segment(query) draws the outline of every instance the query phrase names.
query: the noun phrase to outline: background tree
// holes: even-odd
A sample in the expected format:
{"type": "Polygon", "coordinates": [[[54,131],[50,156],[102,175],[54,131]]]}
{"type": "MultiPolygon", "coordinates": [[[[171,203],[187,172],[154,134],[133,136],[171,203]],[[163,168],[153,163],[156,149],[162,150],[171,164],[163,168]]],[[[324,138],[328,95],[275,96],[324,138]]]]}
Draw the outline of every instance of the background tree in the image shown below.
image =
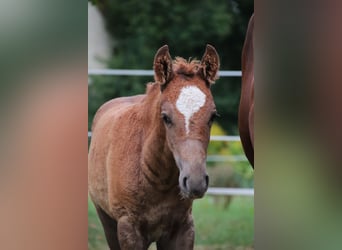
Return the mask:
{"type": "MultiPolygon", "coordinates": [[[[241,52],[249,18],[253,12],[253,1],[249,0],[218,0],[214,1],[200,0],[181,1],[177,0],[144,0],[128,0],[124,1],[112,0],[91,0],[97,5],[104,15],[106,22],[106,28],[113,37],[112,58],[107,62],[108,68],[152,69],[153,58],[158,48],[165,44],[169,45],[171,55],[187,58],[196,56],[200,60],[207,43],[212,44],[218,51],[221,61],[221,70],[241,70],[241,52]]],[[[153,77],[123,77],[95,76],[91,78],[92,83],[89,88],[89,126],[97,109],[97,108],[106,101],[115,97],[143,93],[147,82],[153,81],[153,77]]],[[[237,134],[237,115],[241,84],[241,78],[221,77],[212,88],[218,111],[222,116],[218,121],[223,128],[231,134],[237,134]]]]}

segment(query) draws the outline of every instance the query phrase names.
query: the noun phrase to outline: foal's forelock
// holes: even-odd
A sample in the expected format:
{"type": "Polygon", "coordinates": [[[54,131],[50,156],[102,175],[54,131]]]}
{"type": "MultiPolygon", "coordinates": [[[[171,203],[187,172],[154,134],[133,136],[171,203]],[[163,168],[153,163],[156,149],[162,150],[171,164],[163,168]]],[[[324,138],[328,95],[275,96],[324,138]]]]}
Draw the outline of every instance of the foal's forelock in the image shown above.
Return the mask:
{"type": "Polygon", "coordinates": [[[183,75],[187,76],[192,77],[200,72],[200,69],[202,69],[202,65],[201,65],[200,61],[199,61],[195,59],[191,60],[189,59],[188,61],[181,57],[176,57],[172,64],[174,72],[177,74],[183,75]]]}

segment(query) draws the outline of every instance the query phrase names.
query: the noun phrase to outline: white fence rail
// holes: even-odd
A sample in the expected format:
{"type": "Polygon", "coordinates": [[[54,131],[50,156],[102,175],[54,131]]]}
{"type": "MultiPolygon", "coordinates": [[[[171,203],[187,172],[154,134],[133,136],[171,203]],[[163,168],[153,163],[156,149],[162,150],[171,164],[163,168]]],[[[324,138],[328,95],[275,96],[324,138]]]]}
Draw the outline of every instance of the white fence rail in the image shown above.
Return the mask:
{"type": "Polygon", "coordinates": [[[210,139],[212,141],[240,141],[240,136],[236,135],[234,136],[211,136],[210,139]]]}
{"type": "Polygon", "coordinates": [[[234,195],[245,196],[254,196],[254,189],[250,188],[225,188],[209,187],[206,193],[208,195],[229,195],[236,196],[234,195]]]}
{"type": "MultiPolygon", "coordinates": [[[[119,76],[119,75],[126,76],[154,76],[154,70],[142,70],[120,69],[88,69],[88,75],[96,75],[119,76]]],[[[226,196],[230,195],[235,196],[254,196],[254,189],[246,188],[227,188],[209,187],[206,195],[222,195],[226,196]]],[[[233,162],[240,161],[247,161],[247,158],[243,155],[226,156],[216,155],[209,155],[207,158],[208,161],[216,162],[233,161],[233,162]]],[[[238,135],[234,136],[211,136],[210,139],[212,141],[240,141],[240,137],[238,135]]],[[[241,77],[242,74],[241,71],[219,71],[219,77],[241,77]]],[[[92,134],[89,130],[88,134],[88,138],[91,138],[92,134]]]]}
{"type": "Polygon", "coordinates": [[[247,161],[247,159],[245,155],[225,155],[227,156],[219,155],[208,155],[207,158],[207,162],[236,162],[247,161]]]}

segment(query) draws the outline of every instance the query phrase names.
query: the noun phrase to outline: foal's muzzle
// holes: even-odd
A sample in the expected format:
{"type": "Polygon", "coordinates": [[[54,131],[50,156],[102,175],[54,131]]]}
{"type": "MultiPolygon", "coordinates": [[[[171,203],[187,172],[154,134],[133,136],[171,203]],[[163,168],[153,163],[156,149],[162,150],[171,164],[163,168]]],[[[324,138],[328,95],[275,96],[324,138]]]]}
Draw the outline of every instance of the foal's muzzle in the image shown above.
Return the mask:
{"type": "Polygon", "coordinates": [[[209,178],[206,171],[206,146],[202,142],[198,140],[189,139],[184,141],[178,145],[178,151],[174,154],[176,161],[178,167],[180,171],[179,178],[179,184],[182,196],[185,198],[190,198],[194,199],[203,197],[208,188],[209,178]]]}

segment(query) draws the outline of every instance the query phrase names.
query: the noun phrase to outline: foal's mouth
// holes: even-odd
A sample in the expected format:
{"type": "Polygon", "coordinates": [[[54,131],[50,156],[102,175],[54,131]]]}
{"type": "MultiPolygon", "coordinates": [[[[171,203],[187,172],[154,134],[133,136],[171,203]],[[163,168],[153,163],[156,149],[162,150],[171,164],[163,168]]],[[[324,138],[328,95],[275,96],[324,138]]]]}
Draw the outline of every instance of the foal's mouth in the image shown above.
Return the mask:
{"type": "Polygon", "coordinates": [[[198,199],[204,197],[205,194],[207,190],[204,192],[191,192],[187,190],[183,190],[180,186],[180,195],[182,199],[189,199],[193,200],[194,199],[198,199]]]}

